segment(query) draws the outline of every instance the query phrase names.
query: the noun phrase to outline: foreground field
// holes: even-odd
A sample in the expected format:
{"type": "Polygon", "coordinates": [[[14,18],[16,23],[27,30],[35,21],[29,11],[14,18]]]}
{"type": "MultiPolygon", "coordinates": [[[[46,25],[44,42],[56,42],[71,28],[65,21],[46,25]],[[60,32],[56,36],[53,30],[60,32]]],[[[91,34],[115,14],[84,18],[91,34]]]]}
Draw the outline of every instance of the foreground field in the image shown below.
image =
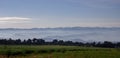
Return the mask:
{"type": "Polygon", "coordinates": [[[120,58],[120,49],[118,48],[101,48],[87,47],[71,46],[48,46],[50,45],[46,46],[32,46],[34,45],[29,46],[25,45],[27,46],[23,45],[15,46],[2,46],[4,45],[0,46],[0,58],[120,58]]]}

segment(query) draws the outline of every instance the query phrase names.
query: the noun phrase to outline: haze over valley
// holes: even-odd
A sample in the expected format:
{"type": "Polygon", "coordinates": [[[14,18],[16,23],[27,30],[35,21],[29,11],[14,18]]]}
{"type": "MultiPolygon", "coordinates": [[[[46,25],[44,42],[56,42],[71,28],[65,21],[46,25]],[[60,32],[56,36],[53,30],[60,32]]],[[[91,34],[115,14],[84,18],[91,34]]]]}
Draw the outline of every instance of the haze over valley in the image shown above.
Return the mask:
{"type": "Polygon", "coordinates": [[[105,28],[89,27],[65,27],[63,28],[40,28],[24,29],[17,29],[13,28],[5,29],[0,29],[0,37],[1,39],[4,38],[10,39],[8,38],[17,39],[27,39],[31,38],[29,39],[36,38],[40,38],[44,39],[48,41],[50,41],[54,39],[63,40],[70,40],[76,42],[76,41],[79,42],[84,42],[99,41],[114,41],[112,42],[116,41],[120,41],[120,28],[105,28]]]}

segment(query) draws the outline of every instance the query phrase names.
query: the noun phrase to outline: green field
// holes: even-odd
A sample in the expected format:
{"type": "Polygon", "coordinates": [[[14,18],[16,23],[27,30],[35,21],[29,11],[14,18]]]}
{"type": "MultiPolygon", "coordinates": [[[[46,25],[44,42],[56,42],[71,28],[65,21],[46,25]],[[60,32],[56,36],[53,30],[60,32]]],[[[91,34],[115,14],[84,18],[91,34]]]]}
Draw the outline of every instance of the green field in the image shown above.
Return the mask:
{"type": "Polygon", "coordinates": [[[0,48],[0,58],[120,58],[120,49],[118,48],[103,48],[87,47],[71,46],[59,46],[55,45],[57,46],[53,45],[52,47],[52,45],[38,46],[39,45],[35,46],[31,45],[32,46],[24,45],[19,45],[15,46],[17,45],[7,46],[1,45],[0,48]]]}

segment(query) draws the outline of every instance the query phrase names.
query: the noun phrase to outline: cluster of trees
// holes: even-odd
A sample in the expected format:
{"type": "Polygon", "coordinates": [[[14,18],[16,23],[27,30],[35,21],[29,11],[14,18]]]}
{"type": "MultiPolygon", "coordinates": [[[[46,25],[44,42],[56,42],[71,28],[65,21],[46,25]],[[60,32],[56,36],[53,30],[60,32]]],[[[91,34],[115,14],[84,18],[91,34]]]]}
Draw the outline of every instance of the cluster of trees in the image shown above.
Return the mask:
{"type": "Polygon", "coordinates": [[[54,40],[50,42],[46,42],[44,39],[38,39],[36,38],[24,40],[18,39],[14,40],[10,38],[8,40],[6,39],[0,39],[0,45],[60,45],[73,46],[81,46],[94,47],[100,47],[113,48],[120,48],[120,42],[113,43],[113,42],[106,41],[102,42],[88,42],[86,43],[80,42],[66,41],[54,39],[54,40]]]}

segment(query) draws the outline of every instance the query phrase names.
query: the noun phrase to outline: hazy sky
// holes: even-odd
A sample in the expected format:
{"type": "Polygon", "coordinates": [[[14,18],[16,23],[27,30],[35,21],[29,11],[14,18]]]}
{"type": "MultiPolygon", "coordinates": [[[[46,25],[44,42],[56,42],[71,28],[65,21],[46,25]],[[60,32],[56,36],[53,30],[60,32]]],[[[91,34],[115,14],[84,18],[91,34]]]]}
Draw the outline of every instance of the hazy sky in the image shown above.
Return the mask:
{"type": "Polygon", "coordinates": [[[44,27],[71,27],[75,26],[88,27],[120,27],[120,0],[0,0],[0,28],[27,28],[44,27]]]}

